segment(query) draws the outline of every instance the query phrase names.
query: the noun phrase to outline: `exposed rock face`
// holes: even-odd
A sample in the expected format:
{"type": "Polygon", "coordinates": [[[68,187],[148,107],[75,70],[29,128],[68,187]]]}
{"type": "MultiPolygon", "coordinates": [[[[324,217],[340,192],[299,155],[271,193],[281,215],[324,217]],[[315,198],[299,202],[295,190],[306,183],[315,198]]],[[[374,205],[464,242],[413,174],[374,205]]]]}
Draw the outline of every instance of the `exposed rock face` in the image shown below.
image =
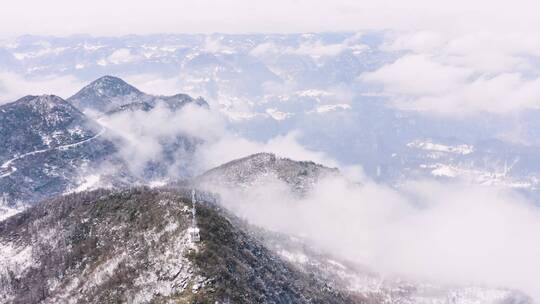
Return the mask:
{"type": "Polygon", "coordinates": [[[293,191],[302,194],[309,190],[320,178],[333,175],[338,175],[339,171],[334,168],[329,168],[310,161],[295,161],[290,159],[278,157],[270,153],[258,153],[236,160],[227,163],[210,170],[198,177],[198,182],[205,184],[232,187],[248,187],[264,181],[269,177],[278,179],[290,186],[293,191]]]}

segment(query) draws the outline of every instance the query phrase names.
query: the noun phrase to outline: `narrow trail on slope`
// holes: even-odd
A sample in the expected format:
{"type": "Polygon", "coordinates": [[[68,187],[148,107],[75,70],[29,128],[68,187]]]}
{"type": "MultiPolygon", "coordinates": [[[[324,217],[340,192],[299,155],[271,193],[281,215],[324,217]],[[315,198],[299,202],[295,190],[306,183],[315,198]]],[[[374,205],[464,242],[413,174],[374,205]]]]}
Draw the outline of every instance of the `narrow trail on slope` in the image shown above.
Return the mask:
{"type": "Polygon", "coordinates": [[[46,149],[38,150],[26,153],[13,158],[3,163],[0,167],[0,178],[3,178],[9,176],[14,173],[18,169],[16,167],[12,166],[13,162],[17,161],[26,157],[55,150],[59,150],[64,151],[74,147],[76,147],[85,143],[93,140],[101,136],[105,132],[105,128],[102,128],[96,135],[90,138],[74,143],[55,147],[46,149]]]}

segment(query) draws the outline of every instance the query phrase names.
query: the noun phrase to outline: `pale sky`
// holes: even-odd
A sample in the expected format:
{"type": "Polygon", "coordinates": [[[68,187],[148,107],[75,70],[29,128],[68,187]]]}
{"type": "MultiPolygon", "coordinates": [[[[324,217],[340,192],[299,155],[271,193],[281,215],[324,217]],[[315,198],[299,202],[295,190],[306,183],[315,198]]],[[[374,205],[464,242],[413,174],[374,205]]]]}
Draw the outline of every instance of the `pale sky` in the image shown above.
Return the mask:
{"type": "Polygon", "coordinates": [[[0,37],[11,37],[23,34],[65,35],[80,33],[100,35],[143,34],[163,32],[173,33],[218,32],[236,33],[257,32],[307,32],[376,29],[412,30],[423,29],[449,31],[493,30],[526,31],[540,26],[537,16],[539,5],[537,1],[529,0],[504,1],[498,0],[457,1],[425,0],[394,1],[386,0],[278,0],[268,1],[246,0],[156,0],[149,1],[109,0],[80,1],[66,0],[20,0],[4,2],[0,11],[0,37]]]}

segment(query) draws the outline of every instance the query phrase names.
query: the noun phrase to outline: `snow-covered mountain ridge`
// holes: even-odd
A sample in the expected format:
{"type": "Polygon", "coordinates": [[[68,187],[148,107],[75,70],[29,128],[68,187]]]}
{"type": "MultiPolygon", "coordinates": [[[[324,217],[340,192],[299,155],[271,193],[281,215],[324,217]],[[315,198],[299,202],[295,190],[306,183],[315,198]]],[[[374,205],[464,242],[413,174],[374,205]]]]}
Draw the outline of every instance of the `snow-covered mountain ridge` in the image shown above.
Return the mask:
{"type": "Polygon", "coordinates": [[[236,219],[211,202],[198,201],[198,224],[201,229],[201,242],[193,243],[188,234],[191,211],[189,191],[165,189],[157,190],[139,188],[117,192],[102,190],[72,195],[45,202],[0,223],[0,251],[5,258],[0,261],[0,303],[54,303],[66,301],[74,303],[107,303],[111,302],[152,303],[162,301],[178,303],[292,303],[363,303],[363,297],[326,285],[321,277],[313,277],[281,259],[262,244],[236,219]]]}
{"type": "Polygon", "coordinates": [[[271,179],[275,178],[290,186],[292,191],[301,194],[305,193],[313,188],[317,181],[325,177],[339,175],[339,171],[335,168],[328,168],[310,161],[294,161],[290,159],[279,157],[270,153],[259,153],[232,161],[212,169],[197,177],[197,183],[206,184],[210,187],[220,187],[233,188],[252,187],[258,185],[263,185],[271,179]]]}
{"type": "MultiPolygon", "coordinates": [[[[20,210],[20,206],[81,188],[89,184],[87,178],[99,172],[99,186],[112,187],[131,184],[146,184],[148,178],[166,175],[166,162],[177,161],[172,159],[163,158],[163,163],[156,161],[146,167],[143,174],[133,172],[126,162],[118,153],[120,139],[113,136],[115,130],[111,130],[95,119],[96,115],[89,116],[80,111],[87,109],[95,110],[109,108],[114,110],[102,114],[98,118],[114,116],[127,111],[148,111],[163,103],[172,113],[189,104],[207,108],[208,104],[201,98],[193,98],[185,94],[178,94],[170,96],[155,96],[143,93],[117,77],[105,76],[98,79],[67,100],[54,95],[26,96],[14,102],[0,105],[0,139],[4,144],[4,149],[0,149],[0,194],[2,198],[2,214],[9,214],[14,210],[20,210]],[[104,170],[102,164],[108,164],[104,170]]],[[[173,155],[179,151],[191,152],[193,141],[187,138],[175,136],[175,138],[167,139],[168,147],[167,153],[173,155]]]]}
{"type": "Polygon", "coordinates": [[[195,99],[186,94],[177,94],[170,96],[156,96],[144,93],[119,78],[111,76],[103,76],[83,88],[74,95],[66,100],[82,111],[92,110],[104,113],[107,112],[116,112],[120,109],[126,109],[131,105],[143,105],[140,109],[148,109],[154,107],[157,103],[161,102],[167,105],[170,109],[176,110],[189,103],[193,103],[199,106],[209,107],[206,101],[200,97],[195,99]]]}

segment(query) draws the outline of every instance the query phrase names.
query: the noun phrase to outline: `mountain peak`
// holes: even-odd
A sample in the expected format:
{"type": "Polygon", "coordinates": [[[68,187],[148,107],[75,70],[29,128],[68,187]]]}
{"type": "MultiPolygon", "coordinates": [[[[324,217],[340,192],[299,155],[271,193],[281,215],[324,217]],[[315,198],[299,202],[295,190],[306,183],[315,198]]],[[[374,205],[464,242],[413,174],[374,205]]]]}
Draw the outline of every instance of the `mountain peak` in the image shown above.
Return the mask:
{"type": "Polygon", "coordinates": [[[74,106],[83,111],[89,109],[105,113],[114,113],[125,110],[138,109],[138,106],[131,107],[130,104],[147,105],[141,110],[148,110],[156,105],[159,101],[163,102],[171,109],[175,110],[181,108],[187,104],[192,103],[199,106],[207,108],[209,107],[208,103],[201,97],[195,99],[188,95],[180,93],[172,96],[156,96],[144,93],[117,77],[106,75],[95,80],[82,89],[73,96],[67,99],[74,106]]]}
{"type": "Polygon", "coordinates": [[[99,94],[112,97],[112,96],[127,95],[132,93],[143,94],[139,90],[124,81],[120,78],[114,76],[106,75],[97,79],[90,83],[87,87],[83,88],[83,90],[86,88],[95,90],[99,94]]]}
{"type": "Polygon", "coordinates": [[[293,191],[299,194],[303,194],[308,190],[320,179],[326,176],[335,175],[339,174],[338,169],[326,167],[311,161],[296,161],[286,158],[279,157],[274,154],[264,152],[250,155],[246,157],[231,161],[208,171],[198,178],[198,182],[205,185],[213,185],[217,184],[235,187],[249,187],[265,181],[270,176],[282,181],[289,185],[293,191]]]}
{"type": "Polygon", "coordinates": [[[15,101],[15,103],[19,102],[20,103],[36,102],[43,103],[43,102],[50,103],[56,103],[65,102],[61,97],[54,95],[50,95],[44,94],[42,95],[27,95],[15,101]]]}
{"type": "Polygon", "coordinates": [[[120,105],[128,103],[144,94],[136,88],[117,77],[106,75],[95,80],[68,99],[73,105],[80,109],[91,109],[104,112],[120,105]]]}
{"type": "Polygon", "coordinates": [[[28,107],[33,109],[43,114],[54,109],[62,108],[70,112],[80,112],[76,109],[69,103],[60,97],[55,95],[28,95],[19,99],[14,102],[6,104],[1,108],[16,107],[28,107]]]}

